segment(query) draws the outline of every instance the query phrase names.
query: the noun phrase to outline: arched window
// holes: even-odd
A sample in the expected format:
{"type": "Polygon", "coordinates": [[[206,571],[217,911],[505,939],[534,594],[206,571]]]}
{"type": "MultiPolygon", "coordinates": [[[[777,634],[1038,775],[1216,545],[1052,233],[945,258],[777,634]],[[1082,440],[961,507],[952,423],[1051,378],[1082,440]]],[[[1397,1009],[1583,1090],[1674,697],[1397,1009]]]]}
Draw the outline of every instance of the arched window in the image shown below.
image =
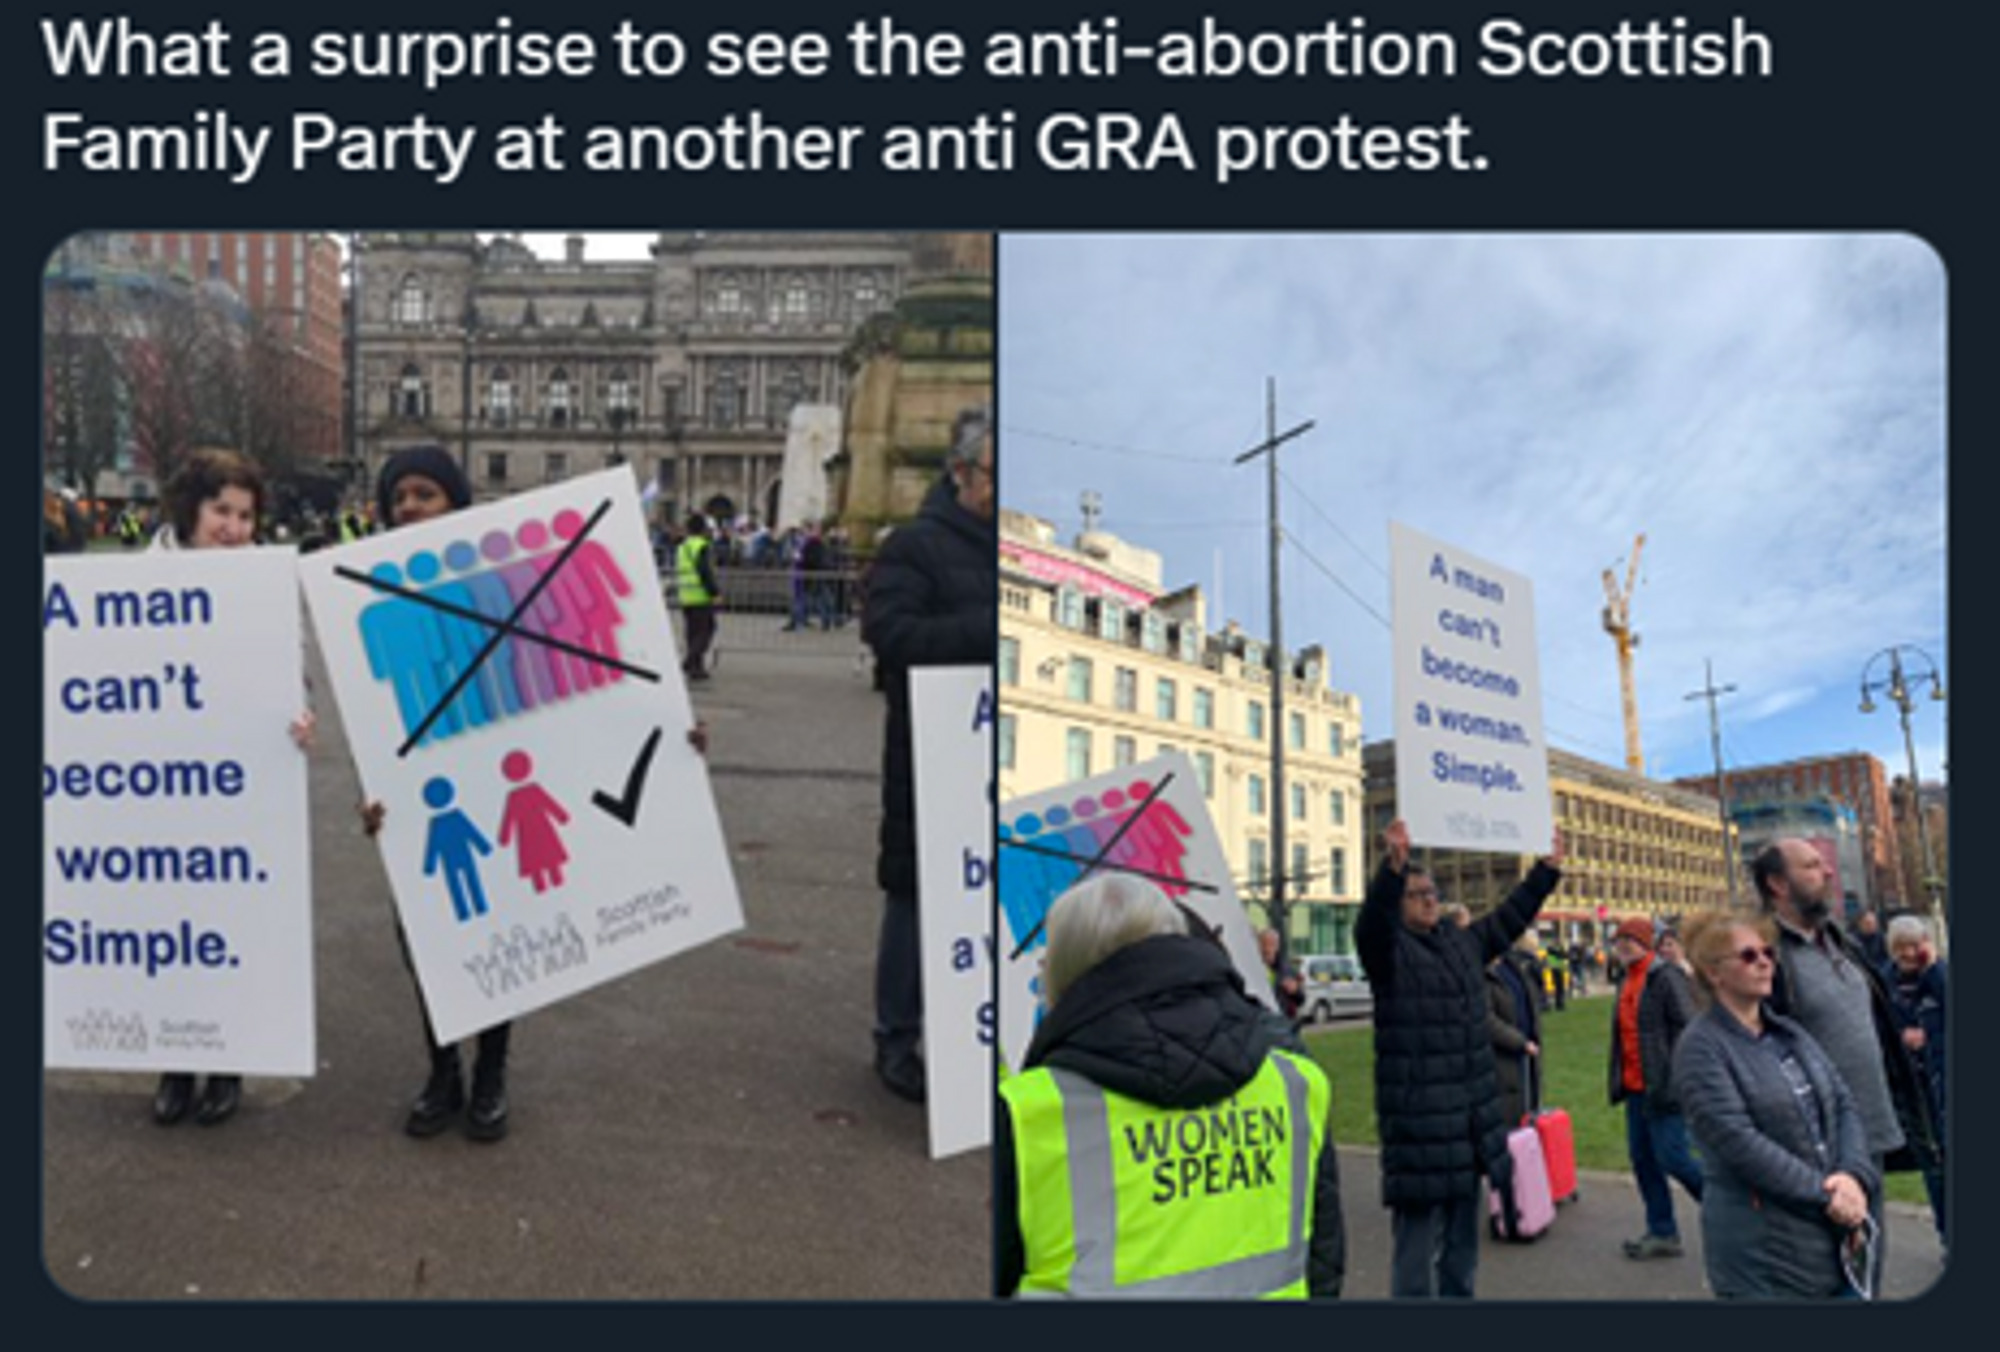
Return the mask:
{"type": "Polygon", "coordinates": [[[545,406],[547,424],[552,427],[561,427],[569,425],[571,418],[571,387],[566,368],[557,366],[549,376],[546,389],[545,406]]]}
{"type": "Polygon", "coordinates": [[[814,299],[812,288],[804,274],[788,274],[775,288],[770,298],[769,314],[772,324],[797,325],[807,323],[813,317],[814,299]]]}
{"type": "Polygon", "coordinates": [[[637,410],[636,387],[625,367],[614,367],[607,376],[605,386],[605,406],[608,418],[619,425],[628,425],[635,420],[637,410]]]}
{"type": "Polygon", "coordinates": [[[774,428],[782,429],[788,425],[790,413],[793,407],[804,400],[806,393],[806,378],[802,363],[790,362],[785,367],[769,399],[769,424],[774,428]]]}
{"type": "Polygon", "coordinates": [[[727,363],[716,368],[708,390],[709,423],[713,428],[726,429],[738,427],[742,420],[743,389],[742,374],[736,363],[727,363]]]}
{"type": "Polygon", "coordinates": [[[508,427],[513,421],[515,410],[514,386],[509,369],[504,366],[495,366],[490,373],[487,402],[488,419],[495,427],[508,427]]]}
{"type": "Polygon", "coordinates": [[[403,277],[392,300],[392,322],[405,325],[417,325],[430,322],[430,305],[429,298],[417,274],[409,273],[403,277]]]}
{"type": "Polygon", "coordinates": [[[885,299],[880,281],[875,273],[865,272],[852,277],[849,289],[850,318],[857,321],[866,318],[885,306],[885,299]]]}
{"type": "Polygon", "coordinates": [[[749,302],[743,281],[736,273],[723,273],[716,277],[708,293],[706,310],[710,317],[724,319],[741,319],[749,309],[749,302]]]}
{"type": "Polygon", "coordinates": [[[396,399],[397,412],[405,419],[420,419],[428,416],[430,400],[428,387],[417,364],[411,362],[404,365],[401,372],[396,399]]]}

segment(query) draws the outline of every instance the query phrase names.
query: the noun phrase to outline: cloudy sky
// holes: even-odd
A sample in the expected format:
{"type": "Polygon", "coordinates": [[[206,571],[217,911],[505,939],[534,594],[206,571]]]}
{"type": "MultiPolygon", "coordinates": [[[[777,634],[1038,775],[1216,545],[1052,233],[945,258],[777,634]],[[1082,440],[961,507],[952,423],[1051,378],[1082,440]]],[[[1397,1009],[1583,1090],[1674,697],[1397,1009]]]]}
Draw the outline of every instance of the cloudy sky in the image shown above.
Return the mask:
{"type": "Polygon", "coordinates": [[[649,259],[648,247],[656,237],[656,232],[615,232],[559,231],[555,232],[522,232],[522,242],[540,258],[559,260],[565,257],[567,237],[572,233],[583,233],[586,240],[585,261],[643,261],[649,259]]]}
{"type": "MultiPolygon", "coordinates": [[[[1650,774],[1667,777],[1712,769],[1703,664],[1714,661],[1727,768],[1858,749],[1877,754],[1893,776],[1907,766],[1898,716],[1881,694],[1872,716],[1857,711],[1864,666],[1892,644],[1921,647],[1945,674],[1944,269],[1927,245],[1909,236],[1091,235],[1005,235],[999,252],[1002,503],[1078,530],[1083,489],[1103,497],[1102,528],[1163,553],[1168,587],[1198,582],[1210,593],[1210,616],[1268,633],[1264,469],[1229,462],[1264,438],[1266,378],[1277,380],[1279,430],[1316,423],[1281,450],[1285,637],[1293,649],[1318,640],[1330,649],[1336,685],[1361,696],[1368,739],[1391,736],[1388,523],[1394,519],[1532,578],[1549,741],[1607,764],[1624,762],[1614,642],[1601,626],[1606,567],[1622,581],[1636,535],[1646,534],[1632,606],[1642,740],[1650,774]]],[[[1939,777],[1947,706],[1922,698],[1913,718],[1921,774],[1939,777]]]]}

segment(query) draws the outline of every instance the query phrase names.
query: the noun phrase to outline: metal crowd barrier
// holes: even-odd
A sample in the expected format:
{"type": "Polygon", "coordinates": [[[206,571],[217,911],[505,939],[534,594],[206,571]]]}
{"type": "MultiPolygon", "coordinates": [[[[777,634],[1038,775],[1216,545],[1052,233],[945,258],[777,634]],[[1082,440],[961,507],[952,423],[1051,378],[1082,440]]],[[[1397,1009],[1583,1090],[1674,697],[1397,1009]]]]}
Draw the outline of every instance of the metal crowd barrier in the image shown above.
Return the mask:
{"type": "MultiPolygon", "coordinates": [[[[719,657],[731,649],[762,651],[802,657],[830,657],[852,662],[866,658],[860,639],[861,574],[855,569],[823,570],[795,574],[786,568],[755,568],[738,565],[716,569],[721,598],[717,606],[716,646],[719,657]]],[[[659,579],[669,610],[679,611],[678,590],[670,570],[659,579]]]]}

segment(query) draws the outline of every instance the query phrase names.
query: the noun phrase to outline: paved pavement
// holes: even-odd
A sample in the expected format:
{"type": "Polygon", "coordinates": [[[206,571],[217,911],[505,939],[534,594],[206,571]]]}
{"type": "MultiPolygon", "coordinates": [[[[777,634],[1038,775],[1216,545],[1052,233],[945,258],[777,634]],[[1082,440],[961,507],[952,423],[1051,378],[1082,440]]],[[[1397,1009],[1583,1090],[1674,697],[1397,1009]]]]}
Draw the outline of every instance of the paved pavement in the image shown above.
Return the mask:
{"type": "MultiPolygon", "coordinates": [[[[1625,1258],[1620,1242],[1644,1231],[1642,1205],[1629,1173],[1580,1172],[1578,1200],[1560,1206],[1553,1226],[1533,1243],[1502,1243],[1484,1235],[1476,1288],[1481,1300],[1581,1300],[1708,1301],[1703,1279],[1698,1209],[1676,1184],[1672,1190],[1685,1252],[1683,1257],[1637,1261],[1625,1258]]],[[[1387,1300],[1391,1241],[1388,1211],[1379,1204],[1379,1154],[1374,1149],[1344,1148],[1340,1152],[1349,1259],[1344,1299],[1387,1300]]],[[[1922,1295],[1942,1274],[1943,1261],[1928,1209],[1890,1202],[1887,1218],[1888,1243],[1884,1299],[1899,1300],[1922,1295]]]]}
{"type": "Polygon", "coordinates": [[[989,1152],[930,1161],[924,1110],[887,1095],[870,1065],[873,949],[881,902],[873,878],[883,702],[853,661],[854,643],[831,635],[822,656],[733,650],[694,698],[711,728],[711,772],[748,920],[744,931],[517,1021],[511,1066],[512,1134],[497,1145],[476,1145],[455,1132],[424,1142],[403,1135],[400,1121],[428,1066],[412,984],[398,953],[381,860],[354,826],[358,789],[336,711],[326,707],[311,770],[320,1069],[311,1081],[248,1080],[245,1108],[225,1126],[159,1128],[150,1119],[151,1076],[46,1073],[43,1100],[42,1257],[57,1289],[85,1299],[982,1299],[990,1289],[989,1152]]]}
{"type": "MultiPolygon", "coordinates": [[[[781,654],[735,646],[694,698],[712,730],[711,770],[745,905],[747,930],[517,1022],[513,1059],[513,1134],[497,1145],[403,1136],[400,1119],[427,1066],[412,987],[397,950],[380,859],[352,824],[357,788],[336,711],[327,707],[311,769],[321,1070],[310,1082],[251,1079],[244,1111],[222,1128],[158,1128],[149,1120],[151,1077],[57,1072],[44,1075],[42,1245],[55,1289],[87,1300],[366,1300],[619,1299],[980,1301],[990,1285],[989,1153],[929,1161],[923,1110],[887,1096],[868,1063],[873,944],[880,903],[872,881],[882,709],[844,633],[781,654]]],[[[1582,1195],[1534,1245],[1484,1244],[1479,1284],[1482,1299],[1703,1301],[1698,1224],[1692,1205],[1676,1190],[1686,1257],[1640,1263],[1623,1258],[1618,1241],[1639,1230],[1639,1201],[1626,1174],[1584,1174],[1582,1195]]],[[[1342,1150],[1350,1300],[1386,1300],[1390,1241],[1374,1150],[1342,1150]]],[[[1926,1212],[1892,1205],[1887,1295],[1917,1296],[1942,1265],[1926,1212]]]]}

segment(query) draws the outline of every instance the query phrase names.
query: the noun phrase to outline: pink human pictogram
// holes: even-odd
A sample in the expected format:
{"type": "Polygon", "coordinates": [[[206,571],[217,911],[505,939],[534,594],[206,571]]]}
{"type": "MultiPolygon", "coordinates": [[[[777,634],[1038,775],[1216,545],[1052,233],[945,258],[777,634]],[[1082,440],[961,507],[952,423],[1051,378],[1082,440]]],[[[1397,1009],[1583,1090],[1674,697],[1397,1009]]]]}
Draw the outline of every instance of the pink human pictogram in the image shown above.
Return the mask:
{"type": "Polygon", "coordinates": [[[530,880],[537,893],[563,885],[562,871],[569,857],[557,827],[568,824],[571,816],[551,794],[537,783],[528,782],[534,767],[526,751],[515,750],[502,759],[502,773],[509,782],[519,785],[506,798],[499,833],[499,845],[515,847],[519,875],[530,880]]]}

